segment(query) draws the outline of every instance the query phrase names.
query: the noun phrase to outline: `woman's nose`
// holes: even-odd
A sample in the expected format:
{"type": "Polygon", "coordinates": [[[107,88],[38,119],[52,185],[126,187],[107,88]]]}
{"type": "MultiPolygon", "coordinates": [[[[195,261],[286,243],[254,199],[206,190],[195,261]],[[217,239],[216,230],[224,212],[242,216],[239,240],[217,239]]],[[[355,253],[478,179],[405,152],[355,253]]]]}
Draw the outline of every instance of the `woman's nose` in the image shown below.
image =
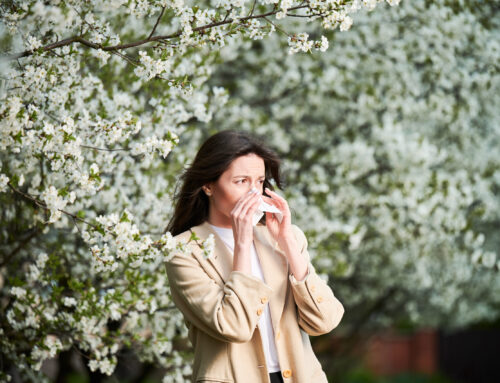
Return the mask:
{"type": "Polygon", "coordinates": [[[260,192],[258,187],[256,185],[252,185],[250,189],[249,188],[249,192],[253,190],[256,192],[260,192]]]}

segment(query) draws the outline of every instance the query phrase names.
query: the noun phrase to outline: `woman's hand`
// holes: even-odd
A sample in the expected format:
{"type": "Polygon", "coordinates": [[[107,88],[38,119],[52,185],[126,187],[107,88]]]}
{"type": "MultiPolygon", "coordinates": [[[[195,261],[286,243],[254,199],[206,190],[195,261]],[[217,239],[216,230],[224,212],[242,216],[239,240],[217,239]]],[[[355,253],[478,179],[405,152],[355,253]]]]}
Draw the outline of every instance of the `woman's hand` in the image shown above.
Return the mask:
{"type": "Polygon", "coordinates": [[[259,204],[259,197],[260,193],[255,189],[253,189],[238,200],[231,212],[232,226],[235,239],[235,244],[239,243],[242,244],[250,244],[253,239],[253,231],[252,218],[259,204]]]}
{"type": "Polygon", "coordinates": [[[278,218],[274,216],[274,213],[266,212],[266,225],[274,240],[276,240],[283,249],[286,241],[292,241],[294,238],[291,225],[291,213],[287,201],[276,193],[267,188],[264,190],[272,197],[262,196],[264,201],[277,207],[282,212],[283,216],[281,223],[279,222],[278,218]]]}
{"type": "Polygon", "coordinates": [[[279,246],[284,252],[289,264],[291,273],[295,276],[296,280],[302,281],[308,273],[308,266],[307,262],[303,256],[301,256],[296,239],[292,231],[291,222],[291,214],[286,200],[274,192],[266,188],[266,192],[273,198],[262,196],[266,202],[275,206],[282,212],[283,218],[281,222],[275,217],[273,213],[266,212],[266,225],[273,238],[277,241],[279,246]]]}
{"type": "Polygon", "coordinates": [[[260,202],[260,194],[255,188],[238,200],[231,212],[231,216],[234,240],[233,270],[242,271],[247,273],[251,273],[251,266],[250,247],[253,240],[253,216],[260,202]]]}

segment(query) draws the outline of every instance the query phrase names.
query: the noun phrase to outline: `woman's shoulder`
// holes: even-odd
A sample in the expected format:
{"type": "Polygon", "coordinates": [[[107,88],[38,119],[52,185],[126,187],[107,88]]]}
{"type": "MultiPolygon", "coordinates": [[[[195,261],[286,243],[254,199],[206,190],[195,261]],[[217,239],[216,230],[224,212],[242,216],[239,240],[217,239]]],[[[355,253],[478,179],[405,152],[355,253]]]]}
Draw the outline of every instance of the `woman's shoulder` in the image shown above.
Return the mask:
{"type": "Polygon", "coordinates": [[[182,259],[196,257],[196,255],[202,251],[203,243],[207,237],[203,230],[199,230],[200,228],[203,229],[202,225],[197,225],[199,226],[194,226],[172,237],[175,249],[173,250],[168,258],[168,261],[173,261],[175,257],[175,259],[182,259]]]}
{"type": "Polygon", "coordinates": [[[306,246],[307,244],[307,239],[305,234],[303,230],[298,226],[294,224],[292,224],[291,227],[297,241],[300,247],[303,248],[305,244],[306,246]]]}
{"type": "Polygon", "coordinates": [[[305,233],[304,232],[299,226],[295,224],[291,224],[292,230],[293,230],[295,235],[299,237],[305,237],[305,233]]]}
{"type": "Polygon", "coordinates": [[[182,232],[172,237],[177,241],[183,241],[189,239],[192,234],[191,233],[191,229],[189,229],[182,232]]]}
{"type": "Polygon", "coordinates": [[[176,242],[184,242],[184,243],[188,242],[201,240],[205,240],[211,232],[207,226],[207,221],[200,224],[192,227],[178,234],[173,237],[176,242]]]}

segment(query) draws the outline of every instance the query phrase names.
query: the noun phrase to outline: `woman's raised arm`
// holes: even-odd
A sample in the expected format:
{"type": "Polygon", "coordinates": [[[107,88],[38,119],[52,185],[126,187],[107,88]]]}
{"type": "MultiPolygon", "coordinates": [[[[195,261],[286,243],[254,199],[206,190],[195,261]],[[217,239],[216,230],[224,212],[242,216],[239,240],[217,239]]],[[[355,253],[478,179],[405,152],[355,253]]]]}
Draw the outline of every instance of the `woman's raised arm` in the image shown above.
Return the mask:
{"type": "Polygon", "coordinates": [[[187,319],[200,329],[213,337],[223,341],[232,342],[246,342],[251,339],[264,307],[263,300],[264,296],[268,300],[272,289],[261,280],[249,274],[238,271],[232,271],[227,281],[223,287],[216,283],[204,270],[197,259],[193,256],[182,254],[176,254],[166,264],[166,269],[170,285],[172,299],[187,319]]]}
{"type": "Polygon", "coordinates": [[[297,281],[292,274],[289,276],[291,283],[293,295],[298,309],[298,318],[299,326],[310,335],[315,336],[327,333],[334,329],[340,322],[345,310],[341,302],[335,296],[332,290],[324,280],[319,277],[310,261],[310,256],[307,249],[308,244],[307,239],[302,230],[294,224],[292,227],[300,250],[300,254],[308,261],[308,274],[304,279],[297,281]]]}

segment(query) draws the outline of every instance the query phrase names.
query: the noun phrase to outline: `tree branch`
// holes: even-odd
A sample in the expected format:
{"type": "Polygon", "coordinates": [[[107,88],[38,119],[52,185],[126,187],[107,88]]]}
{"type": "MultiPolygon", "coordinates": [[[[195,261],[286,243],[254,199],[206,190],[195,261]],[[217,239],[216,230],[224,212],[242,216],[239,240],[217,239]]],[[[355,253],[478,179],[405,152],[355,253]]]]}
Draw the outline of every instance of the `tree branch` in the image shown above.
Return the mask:
{"type": "Polygon", "coordinates": [[[102,148],[86,145],[80,145],[80,147],[88,148],[97,150],[108,151],[119,151],[121,150],[128,151],[131,149],[125,148],[112,148],[114,149],[108,148],[102,148]]]}
{"type": "MultiPolygon", "coordinates": [[[[50,210],[44,202],[39,200],[36,198],[27,193],[25,193],[18,189],[14,187],[11,183],[12,182],[8,182],[7,184],[13,191],[30,200],[43,209],[47,211],[51,211],[50,210]]],[[[83,219],[77,216],[62,209],[56,209],[76,220],[83,222],[97,230],[98,230],[98,227],[91,223],[86,221],[83,219]]]]}
{"type": "MultiPolygon", "coordinates": [[[[102,44],[97,44],[87,40],[80,36],[75,36],[58,41],[40,48],[44,51],[49,51],[53,49],[78,42],[88,47],[95,49],[101,49],[105,51],[115,51],[139,46],[151,42],[162,40],[167,40],[179,37],[182,35],[182,31],[178,31],[169,35],[159,36],[151,36],[145,39],[140,40],[124,44],[112,46],[102,46],[102,44]]],[[[235,19],[226,19],[222,21],[210,23],[199,27],[193,28],[193,32],[199,32],[208,29],[232,23],[235,21],[243,22],[252,19],[264,18],[275,14],[279,11],[276,8],[272,11],[257,15],[252,15],[235,19]]],[[[12,60],[33,55],[34,51],[27,50],[23,52],[10,55],[6,55],[1,58],[3,60],[12,60]]],[[[304,8],[308,5],[300,5],[289,9],[290,11],[304,8]]]]}
{"type": "MultiPolygon", "coordinates": [[[[25,198],[30,200],[40,207],[46,211],[51,211],[44,202],[39,200],[27,193],[25,193],[16,188],[9,182],[6,184],[15,192],[19,194],[25,198]]],[[[96,230],[100,229],[97,226],[77,216],[62,209],[57,209],[72,218],[75,225],[77,220],[88,225],[96,230]]],[[[159,240],[152,242],[152,245],[156,247],[160,245],[159,240]]],[[[116,233],[111,233],[112,235],[116,237],[116,233]]],[[[164,234],[162,233],[156,233],[159,234],[164,234]]]]}

